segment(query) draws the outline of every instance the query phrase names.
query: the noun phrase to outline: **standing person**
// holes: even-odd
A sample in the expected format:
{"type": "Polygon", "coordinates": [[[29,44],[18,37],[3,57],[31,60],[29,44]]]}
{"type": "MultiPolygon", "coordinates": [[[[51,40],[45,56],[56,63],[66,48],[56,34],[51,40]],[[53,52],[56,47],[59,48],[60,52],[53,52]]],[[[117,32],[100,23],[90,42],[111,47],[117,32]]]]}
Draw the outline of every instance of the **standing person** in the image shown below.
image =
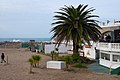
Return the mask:
{"type": "Polygon", "coordinates": [[[4,53],[2,53],[1,58],[1,63],[6,62],[4,59],[5,57],[4,53]]]}

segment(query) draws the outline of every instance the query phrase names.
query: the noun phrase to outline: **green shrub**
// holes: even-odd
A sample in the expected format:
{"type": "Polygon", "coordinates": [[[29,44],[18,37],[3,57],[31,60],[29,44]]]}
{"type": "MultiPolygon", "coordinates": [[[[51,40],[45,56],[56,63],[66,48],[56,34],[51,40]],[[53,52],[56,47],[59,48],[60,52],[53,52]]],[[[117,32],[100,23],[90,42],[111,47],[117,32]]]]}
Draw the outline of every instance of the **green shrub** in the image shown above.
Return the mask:
{"type": "Polygon", "coordinates": [[[74,65],[74,67],[81,68],[87,68],[87,65],[83,63],[78,63],[74,65]]]}
{"type": "Polygon", "coordinates": [[[53,54],[54,58],[57,58],[58,57],[58,53],[54,52],[53,54]]]}
{"type": "Polygon", "coordinates": [[[80,61],[80,57],[79,53],[74,53],[72,56],[72,61],[75,63],[80,61]]]}
{"type": "Polygon", "coordinates": [[[32,58],[29,58],[30,68],[30,73],[32,73],[32,69],[34,62],[32,58]]]}
{"type": "Polygon", "coordinates": [[[89,64],[95,62],[94,60],[90,60],[90,59],[86,57],[82,57],[81,55],[80,60],[80,62],[83,63],[89,64]]]}
{"type": "Polygon", "coordinates": [[[30,64],[34,67],[39,67],[39,62],[41,59],[42,58],[38,55],[32,55],[32,56],[29,60],[30,64]]]}
{"type": "Polygon", "coordinates": [[[39,62],[41,58],[39,55],[33,55],[31,56],[33,57],[29,58],[30,68],[30,73],[32,73],[32,68],[35,67],[39,67],[39,62]]]}
{"type": "Polygon", "coordinates": [[[63,60],[68,64],[72,63],[71,62],[71,56],[67,56],[69,55],[65,56],[64,55],[63,60]]]}
{"type": "Polygon", "coordinates": [[[34,63],[33,59],[31,58],[29,58],[29,61],[30,65],[33,65],[34,63]]]}
{"type": "Polygon", "coordinates": [[[49,54],[43,54],[46,56],[51,56],[51,54],[47,53],[49,54]]]}
{"type": "Polygon", "coordinates": [[[119,73],[116,75],[120,75],[120,71],[119,73]]]}
{"type": "Polygon", "coordinates": [[[70,68],[68,66],[71,62],[71,56],[67,56],[69,55],[65,56],[64,57],[63,59],[66,63],[66,68],[70,68]]]}
{"type": "Polygon", "coordinates": [[[35,55],[32,55],[32,59],[35,61],[36,60],[35,55]]]}
{"type": "Polygon", "coordinates": [[[39,62],[41,58],[39,55],[35,55],[36,61],[39,62]]]}
{"type": "Polygon", "coordinates": [[[55,52],[56,51],[51,51],[52,60],[57,60],[59,53],[55,52]]]}
{"type": "Polygon", "coordinates": [[[64,61],[64,56],[58,56],[57,59],[57,61],[64,61]]]}
{"type": "Polygon", "coordinates": [[[23,42],[25,43],[22,43],[21,47],[24,48],[29,48],[30,47],[28,42],[23,42]]]}

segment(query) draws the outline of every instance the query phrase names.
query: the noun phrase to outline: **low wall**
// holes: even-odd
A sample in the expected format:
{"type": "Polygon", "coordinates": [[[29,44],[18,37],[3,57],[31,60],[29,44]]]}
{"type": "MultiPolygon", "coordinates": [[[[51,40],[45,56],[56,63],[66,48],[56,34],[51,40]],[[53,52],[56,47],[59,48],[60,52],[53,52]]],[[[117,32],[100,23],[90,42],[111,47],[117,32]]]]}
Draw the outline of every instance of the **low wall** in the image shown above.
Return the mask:
{"type": "Polygon", "coordinates": [[[0,42],[0,48],[21,48],[21,42],[0,42]]]}

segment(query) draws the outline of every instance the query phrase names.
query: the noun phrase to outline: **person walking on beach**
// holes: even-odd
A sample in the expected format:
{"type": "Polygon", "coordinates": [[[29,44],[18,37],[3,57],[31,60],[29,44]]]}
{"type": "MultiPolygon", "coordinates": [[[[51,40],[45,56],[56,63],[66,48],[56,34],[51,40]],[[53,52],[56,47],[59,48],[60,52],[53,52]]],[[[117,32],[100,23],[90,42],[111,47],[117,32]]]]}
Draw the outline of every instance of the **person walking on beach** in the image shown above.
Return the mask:
{"type": "Polygon", "coordinates": [[[2,53],[1,58],[1,63],[6,62],[4,59],[5,57],[4,53],[2,53]]]}

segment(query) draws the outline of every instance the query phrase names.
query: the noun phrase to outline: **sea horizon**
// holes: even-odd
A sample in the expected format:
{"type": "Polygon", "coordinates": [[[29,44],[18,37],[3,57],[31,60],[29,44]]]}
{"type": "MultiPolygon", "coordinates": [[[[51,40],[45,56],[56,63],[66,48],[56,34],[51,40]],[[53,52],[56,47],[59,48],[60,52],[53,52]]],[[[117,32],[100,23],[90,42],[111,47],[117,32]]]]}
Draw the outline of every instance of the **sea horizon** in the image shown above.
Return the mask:
{"type": "Polygon", "coordinates": [[[14,42],[18,41],[19,42],[29,42],[31,40],[35,40],[35,42],[43,42],[47,41],[48,42],[52,40],[49,38],[0,38],[0,42],[14,42]]]}

